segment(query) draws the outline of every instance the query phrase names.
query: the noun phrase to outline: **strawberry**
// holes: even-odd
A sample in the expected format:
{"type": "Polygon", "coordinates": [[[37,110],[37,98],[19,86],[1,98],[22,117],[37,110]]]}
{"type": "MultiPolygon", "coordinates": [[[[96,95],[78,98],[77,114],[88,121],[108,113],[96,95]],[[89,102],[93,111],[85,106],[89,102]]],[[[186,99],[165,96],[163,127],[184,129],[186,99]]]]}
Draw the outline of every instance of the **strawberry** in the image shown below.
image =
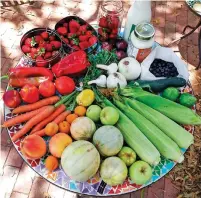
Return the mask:
{"type": "Polygon", "coordinates": [[[65,27],[59,27],[58,29],[57,27],[57,32],[61,35],[67,35],[67,28],[65,27]]]}
{"type": "Polygon", "coordinates": [[[80,24],[75,20],[71,20],[69,23],[69,27],[70,33],[75,33],[79,30],[80,26],[80,24]]]}
{"type": "Polygon", "coordinates": [[[66,23],[63,23],[63,27],[69,28],[68,27],[68,23],[64,22],[66,23]]]}
{"type": "Polygon", "coordinates": [[[76,34],[78,36],[80,36],[82,32],[81,31],[77,31],[76,34]]]}
{"type": "Polygon", "coordinates": [[[31,48],[31,52],[29,54],[32,59],[35,59],[37,56],[37,49],[35,48],[31,48]]]}
{"type": "Polygon", "coordinates": [[[77,35],[74,33],[68,33],[68,36],[66,36],[70,39],[75,38],[77,35]]]}
{"type": "Polygon", "coordinates": [[[112,29],[111,34],[113,34],[117,35],[118,33],[118,28],[114,28],[116,29],[112,29]]]}
{"type": "Polygon", "coordinates": [[[115,39],[117,36],[117,34],[112,34],[112,32],[109,36],[110,39],[115,39]]]}
{"type": "Polygon", "coordinates": [[[45,52],[45,48],[41,47],[38,47],[36,53],[37,51],[37,56],[44,56],[45,52]]]}
{"type": "Polygon", "coordinates": [[[85,35],[91,36],[92,34],[92,32],[88,30],[89,31],[86,31],[85,35]]]}
{"type": "Polygon", "coordinates": [[[75,50],[80,50],[80,47],[76,45],[74,45],[71,47],[75,50]]]}
{"type": "Polygon", "coordinates": [[[38,56],[36,59],[36,66],[39,67],[46,67],[48,64],[49,63],[42,58],[44,57],[38,56]]]}
{"type": "Polygon", "coordinates": [[[78,38],[72,38],[74,39],[70,40],[70,44],[71,46],[74,45],[79,45],[79,41],[78,38]]]}
{"type": "Polygon", "coordinates": [[[109,27],[108,26],[107,18],[103,16],[103,17],[100,18],[99,22],[99,26],[105,28],[109,27]]]}
{"type": "Polygon", "coordinates": [[[107,40],[108,38],[108,34],[105,30],[104,28],[98,28],[98,34],[101,35],[104,40],[107,40]]]}
{"type": "Polygon", "coordinates": [[[88,35],[80,35],[79,37],[79,41],[87,41],[89,37],[88,35]]]}
{"type": "Polygon", "coordinates": [[[44,59],[48,59],[52,57],[52,53],[50,52],[46,52],[44,56],[44,59]]]}
{"type": "Polygon", "coordinates": [[[107,18],[108,24],[108,28],[113,29],[120,27],[119,26],[119,18],[115,16],[108,16],[107,18]]]}
{"type": "Polygon", "coordinates": [[[95,36],[93,36],[89,38],[89,40],[90,46],[95,45],[93,44],[97,43],[97,37],[95,36]]]}
{"type": "Polygon", "coordinates": [[[25,53],[27,53],[31,52],[31,48],[27,45],[23,45],[22,47],[22,51],[25,53]]]}
{"type": "Polygon", "coordinates": [[[86,34],[85,33],[87,30],[88,25],[86,23],[85,25],[81,25],[79,29],[79,30],[82,34],[86,34]]]}
{"type": "Polygon", "coordinates": [[[34,39],[34,37],[30,38],[27,38],[25,41],[25,45],[29,45],[27,46],[32,47],[36,45],[37,44],[34,39]]]}
{"type": "Polygon", "coordinates": [[[85,41],[81,42],[79,44],[80,49],[83,50],[89,47],[90,46],[89,42],[85,41]]]}
{"type": "Polygon", "coordinates": [[[57,41],[52,41],[49,43],[53,45],[53,48],[58,49],[61,47],[61,42],[57,41]]]}
{"type": "MultiPolygon", "coordinates": [[[[41,37],[43,36],[37,35],[35,36],[34,37],[34,39],[37,44],[41,43],[45,40],[41,37]]],[[[32,37],[32,38],[33,38],[33,37],[32,37]]]]}
{"type": "MultiPolygon", "coordinates": [[[[48,52],[52,52],[53,50],[53,45],[49,43],[46,43],[45,46],[45,50],[48,52]]],[[[51,42],[52,42],[52,41],[51,40],[51,42]]]]}
{"type": "Polygon", "coordinates": [[[55,36],[51,35],[50,37],[49,35],[49,40],[51,41],[55,40],[55,36]]]}
{"type": "Polygon", "coordinates": [[[46,40],[50,37],[49,36],[48,32],[43,32],[42,31],[41,36],[44,40],[46,40]]]}
{"type": "Polygon", "coordinates": [[[37,49],[33,47],[32,49],[31,47],[31,52],[33,53],[37,53],[37,49]]]}

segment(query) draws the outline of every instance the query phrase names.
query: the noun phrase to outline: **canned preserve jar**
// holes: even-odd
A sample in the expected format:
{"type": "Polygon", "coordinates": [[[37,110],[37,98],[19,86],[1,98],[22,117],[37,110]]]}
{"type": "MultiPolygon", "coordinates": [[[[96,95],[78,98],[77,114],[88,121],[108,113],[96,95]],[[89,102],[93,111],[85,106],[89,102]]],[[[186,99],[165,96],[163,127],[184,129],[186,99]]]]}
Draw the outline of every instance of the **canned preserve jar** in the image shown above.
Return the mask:
{"type": "Polygon", "coordinates": [[[127,52],[128,56],[130,56],[134,57],[137,61],[141,63],[150,53],[153,45],[154,43],[154,39],[155,31],[154,27],[150,23],[144,22],[139,24],[135,27],[135,29],[131,34],[131,35],[130,39],[128,43],[128,47],[127,52]]]}

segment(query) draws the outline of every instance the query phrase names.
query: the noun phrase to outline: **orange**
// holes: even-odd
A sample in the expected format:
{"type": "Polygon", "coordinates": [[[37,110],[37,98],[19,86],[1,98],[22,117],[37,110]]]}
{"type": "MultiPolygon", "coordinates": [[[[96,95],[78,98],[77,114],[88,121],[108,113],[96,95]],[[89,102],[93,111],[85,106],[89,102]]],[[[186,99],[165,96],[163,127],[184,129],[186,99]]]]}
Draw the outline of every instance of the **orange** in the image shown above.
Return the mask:
{"type": "Polygon", "coordinates": [[[66,118],[67,121],[70,125],[77,117],[78,119],[78,115],[74,114],[69,114],[66,118]]]}
{"type": "Polygon", "coordinates": [[[45,134],[49,136],[51,136],[55,135],[58,131],[59,128],[57,124],[53,122],[52,122],[48,124],[47,124],[45,128],[45,134]]]}
{"type": "Polygon", "coordinates": [[[66,121],[62,121],[64,122],[60,122],[59,125],[59,131],[62,133],[69,133],[70,131],[70,124],[66,121]]]}
{"type": "Polygon", "coordinates": [[[45,161],[45,165],[46,169],[50,171],[51,172],[57,168],[59,164],[58,159],[55,157],[50,155],[50,156],[47,157],[45,161]]]}
{"type": "Polygon", "coordinates": [[[81,117],[82,115],[83,117],[86,113],[86,108],[83,106],[77,106],[74,111],[74,113],[81,117]]]}

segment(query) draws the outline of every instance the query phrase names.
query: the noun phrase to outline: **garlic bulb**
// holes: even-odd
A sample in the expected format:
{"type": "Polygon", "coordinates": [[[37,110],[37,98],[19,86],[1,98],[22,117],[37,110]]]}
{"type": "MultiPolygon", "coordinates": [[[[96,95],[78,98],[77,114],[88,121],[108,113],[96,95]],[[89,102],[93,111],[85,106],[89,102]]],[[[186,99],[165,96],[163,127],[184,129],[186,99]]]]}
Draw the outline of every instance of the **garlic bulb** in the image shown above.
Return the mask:
{"type": "Polygon", "coordinates": [[[107,66],[108,65],[97,64],[96,67],[107,71],[108,74],[111,74],[117,72],[118,68],[117,64],[115,63],[111,63],[111,64],[107,66]]]}
{"type": "Polygon", "coordinates": [[[127,82],[125,78],[121,73],[117,72],[110,74],[107,78],[107,88],[114,88],[118,87],[118,83],[120,87],[123,88],[127,85],[127,82]]]}
{"type": "Polygon", "coordinates": [[[88,85],[93,84],[95,84],[100,87],[106,87],[106,80],[107,82],[106,77],[105,75],[101,75],[96,79],[88,82],[88,85]]]}

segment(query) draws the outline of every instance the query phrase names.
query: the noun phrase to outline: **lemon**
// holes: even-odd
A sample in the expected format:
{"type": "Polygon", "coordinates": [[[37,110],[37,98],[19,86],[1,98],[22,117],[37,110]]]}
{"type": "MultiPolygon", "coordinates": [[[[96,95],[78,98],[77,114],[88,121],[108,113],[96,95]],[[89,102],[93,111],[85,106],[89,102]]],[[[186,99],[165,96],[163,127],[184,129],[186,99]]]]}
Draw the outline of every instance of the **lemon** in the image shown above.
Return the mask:
{"type": "Polygon", "coordinates": [[[76,102],[78,103],[78,105],[84,106],[86,107],[91,105],[95,99],[95,95],[93,91],[89,89],[87,89],[83,90],[76,98],[76,102]]]}

